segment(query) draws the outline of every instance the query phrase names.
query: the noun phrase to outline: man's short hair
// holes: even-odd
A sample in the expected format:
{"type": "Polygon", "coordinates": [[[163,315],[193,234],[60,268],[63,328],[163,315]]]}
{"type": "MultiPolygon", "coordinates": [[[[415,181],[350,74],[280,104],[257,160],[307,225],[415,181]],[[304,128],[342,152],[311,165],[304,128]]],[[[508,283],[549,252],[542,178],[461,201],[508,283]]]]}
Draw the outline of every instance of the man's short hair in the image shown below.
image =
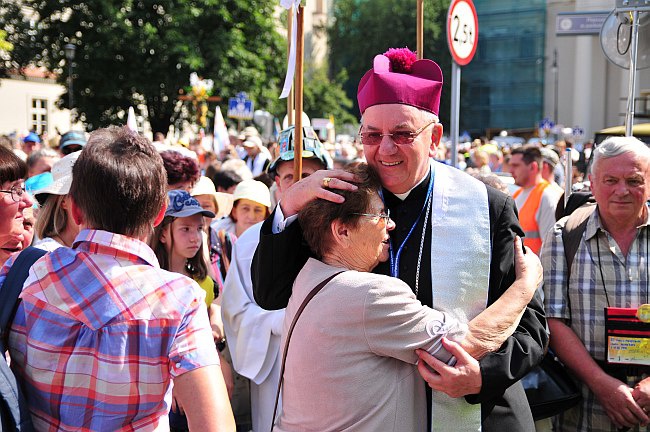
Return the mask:
{"type": "Polygon", "coordinates": [[[624,153],[630,152],[650,160],[650,148],[645,143],[634,137],[630,136],[628,137],[610,137],[606,139],[593,150],[592,157],[591,172],[595,174],[595,168],[600,160],[618,156],[624,153]]]}
{"type": "Polygon", "coordinates": [[[515,148],[511,152],[511,156],[517,154],[521,154],[523,160],[526,165],[529,165],[534,162],[537,162],[540,171],[541,170],[543,161],[541,150],[534,145],[530,144],[515,148]]]}
{"type": "Polygon", "coordinates": [[[73,180],[70,193],[75,203],[83,214],[87,225],[92,228],[135,237],[139,237],[150,232],[154,221],[166,201],[166,175],[161,158],[154,147],[146,138],[123,127],[110,126],[104,129],[99,129],[91,133],[87,144],[73,167],[73,180]]]}

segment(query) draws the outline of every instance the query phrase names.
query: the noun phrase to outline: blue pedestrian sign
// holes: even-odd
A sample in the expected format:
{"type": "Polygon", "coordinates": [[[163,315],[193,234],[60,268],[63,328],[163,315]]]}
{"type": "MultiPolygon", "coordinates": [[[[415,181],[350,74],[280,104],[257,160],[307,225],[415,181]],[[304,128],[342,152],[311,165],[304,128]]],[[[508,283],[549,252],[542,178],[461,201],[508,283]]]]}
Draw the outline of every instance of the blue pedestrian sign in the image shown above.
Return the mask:
{"type": "Polygon", "coordinates": [[[245,92],[239,92],[236,97],[229,98],[229,102],[227,115],[229,118],[233,118],[243,120],[249,120],[253,118],[254,108],[253,101],[249,100],[245,92]]]}

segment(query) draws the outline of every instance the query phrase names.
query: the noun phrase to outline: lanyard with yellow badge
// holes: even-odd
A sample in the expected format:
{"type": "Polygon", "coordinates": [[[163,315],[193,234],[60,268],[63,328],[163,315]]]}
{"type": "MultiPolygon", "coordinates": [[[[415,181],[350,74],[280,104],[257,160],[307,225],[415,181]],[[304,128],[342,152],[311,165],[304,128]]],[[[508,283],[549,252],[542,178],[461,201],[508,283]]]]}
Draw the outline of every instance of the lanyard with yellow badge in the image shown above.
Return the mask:
{"type": "Polygon", "coordinates": [[[623,308],[605,307],[605,327],[607,342],[607,356],[606,360],[608,364],[639,366],[645,366],[650,367],[650,304],[644,304],[637,308],[623,308]]]}

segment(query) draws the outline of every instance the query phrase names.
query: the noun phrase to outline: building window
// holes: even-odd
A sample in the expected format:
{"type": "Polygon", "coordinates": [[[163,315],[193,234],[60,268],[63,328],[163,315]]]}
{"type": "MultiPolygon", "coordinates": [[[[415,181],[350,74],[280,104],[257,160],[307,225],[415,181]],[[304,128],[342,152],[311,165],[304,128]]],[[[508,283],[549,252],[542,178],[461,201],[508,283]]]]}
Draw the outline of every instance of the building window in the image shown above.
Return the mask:
{"type": "Polygon", "coordinates": [[[32,99],[31,112],[31,129],[40,135],[47,131],[48,116],[47,103],[47,99],[32,99]]]}

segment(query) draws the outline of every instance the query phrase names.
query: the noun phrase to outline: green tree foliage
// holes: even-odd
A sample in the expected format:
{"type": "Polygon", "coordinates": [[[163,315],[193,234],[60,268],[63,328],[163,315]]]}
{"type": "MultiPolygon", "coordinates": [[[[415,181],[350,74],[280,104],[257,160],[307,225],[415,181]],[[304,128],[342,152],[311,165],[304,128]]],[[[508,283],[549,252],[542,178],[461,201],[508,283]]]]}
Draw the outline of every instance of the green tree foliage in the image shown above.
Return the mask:
{"type": "Polygon", "coordinates": [[[346,94],[342,87],[347,78],[347,74],[344,70],[338,73],[334,80],[329,79],[326,65],[318,66],[306,65],[304,80],[305,83],[303,101],[306,114],[311,118],[329,118],[332,114],[337,124],[357,123],[357,118],[349,112],[353,106],[353,102],[346,94]]]}
{"type": "MultiPolygon", "coordinates": [[[[108,0],[94,1],[72,0],[66,1],[25,0],[21,2],[9,2],[0,18],[1,27],[8,31],[7,41],[14,44],[11,61],[4,64],[4,69],[16,69],[31,63],[42,65],[58,73],[60,82],[65,84],[67,77],[63,47],[68,42],[77,46],[74,68],[74,96],[77,110],[90,129],[113,123],[124,123],[117,115],[131,105],[146,104],[153,130],[166,132],[170,124],[178,118],[177,100],[178,90],[189,85],[189,76],[192,71],[215,82],[214,94],[225,98],[221,109],[225,109],[227,98],[245,90],[258,107],[266,107],[272,112],[277,105],[278,89],[284,72],[286,44],[277,31],[273,10],[275,3],[267,0],[108,0]],[[39,12],[31,21],[26,20],[20,6],[39,12]]],[[[61,104],[66,107],[68,96],[62,95],[61,104]]]]}
{"type": "MultiPolygon", "coordinates": [[[[408,47],[415,51],[416,47],[416,0],[334,0],[332,25],[328,29],[330,48],[330,71],[347,70],[348,78],[344,85],[345,92],[354,102],[354,115],[358,117],[358,106],[356,100],[357,86],[364,73],[372,67],[372,61],[375,55],[383,53],[390,48],[408,47]]],[[[451,58],[446,43],[446,15],[450,0],[429,0],[424,2],[424,57],[436,61],[440,66],[446,79],[450,83],[451,58]]],[[[444,124],[449,118],[449,84],[446,83],[443,89],[440,117],[444,124]]]]}

